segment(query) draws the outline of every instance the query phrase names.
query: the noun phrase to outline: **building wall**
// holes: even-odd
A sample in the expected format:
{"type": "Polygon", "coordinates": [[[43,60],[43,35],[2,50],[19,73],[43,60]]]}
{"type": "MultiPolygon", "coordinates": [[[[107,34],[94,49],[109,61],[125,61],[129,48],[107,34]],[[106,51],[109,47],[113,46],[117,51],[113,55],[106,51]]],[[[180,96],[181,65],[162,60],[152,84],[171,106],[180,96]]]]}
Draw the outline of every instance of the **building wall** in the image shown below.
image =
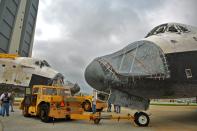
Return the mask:
{"type": "Polygon", "coordinates": [[[24,18],[24,22],[22,31],[20,44],[19,51],[22,56],[30,56],[31,54],[32,47],[34,34],[35,29],[36,17],[37,17],[38,3],[39,3],[38,0],[28,0],[26,4],[26,9],[24,18]]]}
{"type": "Polygon", "coordinates": [[[37,15],[39,0],[0,0],[0,53],[7,53],[18,54],[21,56],[31,56],[32,52],[33,43],[35,28],[37,15]]]}
{"type": "Polygon", "coordinates": [[[1,0],[0,7],[0,52],[7,53],[8,53],[10,45],[10,42],[12,34],[13,28],[14,28],[15,20],[18,10],[19,2],[19,0],[1,0]]]}

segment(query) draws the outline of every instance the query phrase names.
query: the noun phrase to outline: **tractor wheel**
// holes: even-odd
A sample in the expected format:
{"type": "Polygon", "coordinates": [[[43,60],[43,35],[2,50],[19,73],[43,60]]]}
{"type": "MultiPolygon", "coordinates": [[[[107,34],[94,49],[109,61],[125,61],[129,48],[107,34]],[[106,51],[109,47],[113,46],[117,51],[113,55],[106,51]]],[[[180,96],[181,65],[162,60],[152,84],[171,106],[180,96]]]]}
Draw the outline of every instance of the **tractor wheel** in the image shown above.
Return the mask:
{"type": "Polygon", "coordinates": [[[139,112],[137,112],[134,114],[134,118],[136,118],[139,112]]]}
{"type": "Polygon", "coordinates": [[[49,112],[49,106],[46,104],[42,104],[40,107],[40,117],[41,121],[45,122],[49,122],[51,119],[52,118],[48,116],[49,112]]]}
{"type": "Polygon", "coordinates": [[[150,120],[148,115],[146,113],[142,112],[139,112],[135,114],[134,117],[135,117],[134,122],[139,126],[143,127],[148,126],[150,120]]]}
{"type": "Polygon", "coordinates": [[[91,112],[92,110],[91,103],[89,101],[85,101],[83,104],[83,107],[84,111],[91,112]]]}

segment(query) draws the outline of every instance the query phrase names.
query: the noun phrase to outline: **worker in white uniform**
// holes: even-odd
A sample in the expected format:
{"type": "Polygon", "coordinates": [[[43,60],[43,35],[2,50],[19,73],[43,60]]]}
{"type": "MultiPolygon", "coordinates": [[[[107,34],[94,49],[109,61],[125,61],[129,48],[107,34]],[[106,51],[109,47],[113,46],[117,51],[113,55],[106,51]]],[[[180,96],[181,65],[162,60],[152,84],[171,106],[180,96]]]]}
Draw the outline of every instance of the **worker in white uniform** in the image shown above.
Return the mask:
{"type": "Polygon", "coordinates": [[[97,94],[96,90],[93,90],[92,104],[92,111],[94,115],[96,112],[96,106],[97,94]]]}
{"type": "Polygon", "coordinates": [[[9,107],[10,97],[10,93],[6,92],[5,92],[0,96],[1,106],[1,114],[4,118],[5,113],[8,117],[9,115],[9,107]]]}

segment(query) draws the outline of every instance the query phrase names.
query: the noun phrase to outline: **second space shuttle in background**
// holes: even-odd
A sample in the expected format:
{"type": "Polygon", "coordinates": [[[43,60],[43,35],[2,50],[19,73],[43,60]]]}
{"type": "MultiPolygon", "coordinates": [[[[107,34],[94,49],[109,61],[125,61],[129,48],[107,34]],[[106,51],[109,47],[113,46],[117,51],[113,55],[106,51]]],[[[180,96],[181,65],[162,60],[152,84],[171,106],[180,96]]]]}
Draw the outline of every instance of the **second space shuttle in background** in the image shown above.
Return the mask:
{"type": "Polygon", "coordinates": [[[49,85],[62,86],[66,86],[71,88],[71,93],[74,94],[80,91],[80,86],[79,88],[78,84],[74,84],[68,81],[65,83],[63,75],[50,66],[46,60],[36,59],[38,58],[24,57],[18,57],[17,55],[7,54],[0,54],[0,86],[1,88],[0,93],[4,91],[4,90],[17,89],[24,89],[28,88],[30,89],[35,85],[49,85]]]}

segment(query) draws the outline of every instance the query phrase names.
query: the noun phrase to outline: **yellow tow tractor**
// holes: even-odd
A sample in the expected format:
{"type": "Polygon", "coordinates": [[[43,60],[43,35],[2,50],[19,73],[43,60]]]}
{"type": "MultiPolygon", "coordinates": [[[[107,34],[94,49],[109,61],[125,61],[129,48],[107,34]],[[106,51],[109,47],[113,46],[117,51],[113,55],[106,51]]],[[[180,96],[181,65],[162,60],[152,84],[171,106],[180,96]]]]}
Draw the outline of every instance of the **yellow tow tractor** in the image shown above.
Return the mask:
{"type": "MultiPolygon", "coordinates": [[[[98,112],[100,112],[104,109],[107,108],[107,101],[109,97],[109,94],[105,93],[106,92],[96,91],[96,98],[97,96],[96,104],[96,108],[98,112]]],[[[78,99],[80,102],[81,100],[82,106],[82,107],[84,110],[85,111],[91,112],[92,110],[92,95],[84,95],[80,93],[80,94],[75,95],[77,96],[73,96],[78,99]]]]}
{"type": "Polygon", "coordinates": [[[52,120],[52,118],[57,118],[55,119],[64,118],[70,118],[70,114],[81,114],[83,113],[83,109],[81,107],[81,102],[80,102],[75,99],[74,101],[67,91],[68,90],[62,87],[52,86],[40,85],[36,85],[32,87],[32,92],[30,95],[26,95],[23,101],[22,101],[20,109],[22,109],[23,114],[25,117],[32,116],[39,116],[42,121],[45,122],[52,120]]]}
{"type": "Polygon", "coordinates": [[[135,116],[129,115],[131,114],[125,115],[101,115],[101,112],[97,112],[96,114],[88,113],[84,113],[84,111],[81,105],[81,101],[78,98],[71,96],[70,91],[69,89],[65,89],[64,87],[53,86],[39,85],[34,85],[32,89],[32,93],[28,95],[26,95],[22,102],[20,107],[22,110],[23,114],[25,117],[32,116],[39,116],[42,121],[45,122],[49,122],[50,120],[59,119],[66,118],[64,119],[83,120],[87,120],[92,121],[96,124],[99,124],[100,120],[104,119],[109,120],[114,120],[114,119],[118,121],[123,120],[133,121],[139,126],[148,126],[149,122],[149,117],[146,113],[142,112],[138,112],[133,115],[135,116]]]}

